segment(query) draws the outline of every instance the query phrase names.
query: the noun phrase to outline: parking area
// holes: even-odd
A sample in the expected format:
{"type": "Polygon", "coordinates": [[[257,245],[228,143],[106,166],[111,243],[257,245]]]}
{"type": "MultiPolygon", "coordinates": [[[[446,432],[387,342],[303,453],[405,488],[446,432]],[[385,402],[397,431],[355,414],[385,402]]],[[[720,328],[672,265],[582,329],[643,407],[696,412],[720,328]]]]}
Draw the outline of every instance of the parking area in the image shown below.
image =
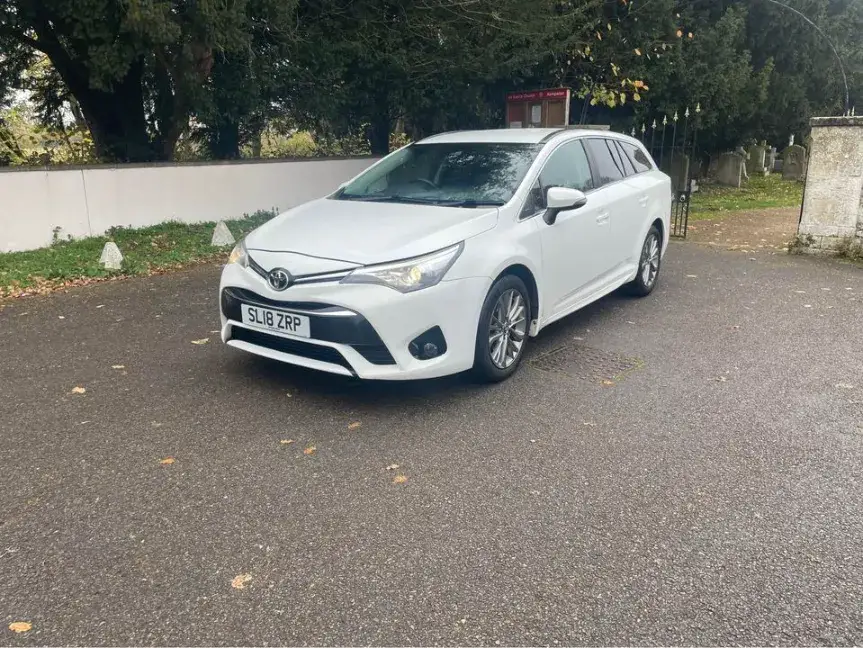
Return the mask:
{"type": "Polygon", "coordinates": [[[217,340],[217,267],[99,285],[8,303],[0,313],[0,644],[352,645],[761,644],[859,644],[863,639],[863,327],[863,270],[856,266],[804,257],[743,254],[691,243],[671,243],[656,293],[642,301],[614,294],[546,331],[536,340],[521,372],[502,386],[478,387],[459,377],[413,384],[364,384],[287,367],[226,348],[217,340]],[[32,631],[17,636],[6,628],[16,620],[32,623],[32,631]]]}

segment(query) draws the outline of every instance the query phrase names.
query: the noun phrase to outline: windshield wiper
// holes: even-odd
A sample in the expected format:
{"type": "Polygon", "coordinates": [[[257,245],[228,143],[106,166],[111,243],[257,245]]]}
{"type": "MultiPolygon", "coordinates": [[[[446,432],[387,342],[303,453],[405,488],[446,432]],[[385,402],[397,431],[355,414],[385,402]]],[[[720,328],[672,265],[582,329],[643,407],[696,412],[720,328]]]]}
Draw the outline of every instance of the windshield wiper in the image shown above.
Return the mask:
{"type": "Polygon", "coordinates": [[[439,204],[438,200],[432,199],[394,195],[360,195],[342,194],[338,199],[374,202],[409,203],[414,204],[439,204]]]}
{"type": "Polygon", "coordinates": [[[503,206],[506,202],[498,200],[479,200],[467,199],[469,200],[453,201],[442,201],[438,203],[445,206],[455,207],[474,208],[486,206],[503,206]]]}

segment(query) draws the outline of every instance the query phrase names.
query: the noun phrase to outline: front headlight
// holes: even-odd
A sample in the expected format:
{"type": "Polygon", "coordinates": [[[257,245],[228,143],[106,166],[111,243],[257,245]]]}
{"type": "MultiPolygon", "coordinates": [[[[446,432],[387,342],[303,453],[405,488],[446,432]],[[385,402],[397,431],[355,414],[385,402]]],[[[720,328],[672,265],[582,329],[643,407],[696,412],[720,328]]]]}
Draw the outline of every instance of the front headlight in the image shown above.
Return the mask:
{"type": "Polygon", "coordinates": [[[241,240],[233,249],[230,254],[228,259],[227,264],[238,264],[242,267],[248,267],[248,255],[243,241],[241,240]]]}
{"type": "Polygon", "coordinates": [[[420,257],[391,263],[366,267],[357,269],[343,279],[341,283],[368,284],[380,284],[394,289],[404,293],[412,292],[433,286],[440,282],[461,253],[464,247],[463,242],[454,246],[420,257]]]}

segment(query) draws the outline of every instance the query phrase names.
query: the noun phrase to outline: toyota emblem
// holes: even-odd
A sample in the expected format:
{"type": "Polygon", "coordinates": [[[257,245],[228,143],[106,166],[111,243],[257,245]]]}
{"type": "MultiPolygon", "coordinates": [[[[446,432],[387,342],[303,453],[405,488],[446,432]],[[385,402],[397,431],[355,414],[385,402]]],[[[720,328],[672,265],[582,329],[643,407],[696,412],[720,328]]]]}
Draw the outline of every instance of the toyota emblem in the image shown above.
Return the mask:
{"type": "Polygon", "coordinates": [[[277,291],[284,291],[292,284],[292,276],[288,271],[282,268],[275,268],[268,273],[267,279],[270,286],[277,291]]]}

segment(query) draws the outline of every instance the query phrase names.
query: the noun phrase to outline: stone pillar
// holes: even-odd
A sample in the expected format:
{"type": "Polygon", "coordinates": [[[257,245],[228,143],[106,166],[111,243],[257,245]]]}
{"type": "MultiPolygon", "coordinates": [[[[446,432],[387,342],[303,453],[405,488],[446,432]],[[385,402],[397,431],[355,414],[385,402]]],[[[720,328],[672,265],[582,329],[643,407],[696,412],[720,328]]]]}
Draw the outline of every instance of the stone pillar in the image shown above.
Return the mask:
{"type": "Polygon", "coordinates": [[[811,121],[811,149],[808,163],[802,216],[798,232],[812,247],[830,249],[847,237],[863,238],[863,117],[815,117],[811,121]]]}

